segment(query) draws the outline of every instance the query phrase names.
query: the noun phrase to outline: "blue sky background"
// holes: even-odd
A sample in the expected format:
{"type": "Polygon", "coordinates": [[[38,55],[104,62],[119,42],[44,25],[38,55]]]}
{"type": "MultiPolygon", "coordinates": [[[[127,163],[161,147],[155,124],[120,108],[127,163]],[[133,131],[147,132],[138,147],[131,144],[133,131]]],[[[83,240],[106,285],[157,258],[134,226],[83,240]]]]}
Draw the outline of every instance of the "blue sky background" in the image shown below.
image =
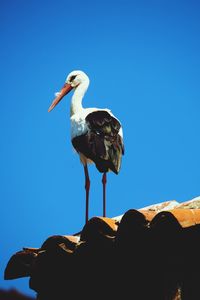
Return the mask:
{"type": "MultiPolygon", "coordinates": [[[[111,108],[113,113],[122,121],[124,133],[125,152],[120,175],[108,174],[107,197],[107,216],[112,217],[123,214],[127,210],[174,199],[181,202],[200,195],[200,177],[199,173],[200,159],[199,117],[200,101],[200,5],[198,1],[188,0],[132,1],[82,1],[2,0],[0,6],[1,41],[0,56],[1,108],[0,113],[1,147],[0,189],[1,207],[0,288],[14,287],[29,295],[36,295],[28,286],[28,278],[10,281],[3,281],[3,272],[10,257],[25,246],[38,247],[50,236],[56,234],[72,234],[82,229],[84,222],[85,205],[84,174],[78,157],[71,147],[69,115],[71,94],[67,96],[51,113],[46,113],[56,91],[61,88],[68,73],[79,68],[87,73],[91,81],[89,89],[85,96],[83,106],[88,107],[111,108]]],[[[90,217],[102,215],[102,192],[101,175],[94,166],[90,166],[91,188],[90,217]]]]}

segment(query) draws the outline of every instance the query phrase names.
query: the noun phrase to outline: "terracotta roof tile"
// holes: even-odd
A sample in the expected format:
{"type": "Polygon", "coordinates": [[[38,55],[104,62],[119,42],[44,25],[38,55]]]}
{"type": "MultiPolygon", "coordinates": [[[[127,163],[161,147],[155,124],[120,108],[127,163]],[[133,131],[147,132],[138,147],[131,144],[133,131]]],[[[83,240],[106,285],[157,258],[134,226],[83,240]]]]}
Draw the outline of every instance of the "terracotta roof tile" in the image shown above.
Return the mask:
{"type": "Polygon", "coordinates": [[[63,299],[66,294],[71,297],[77,294],[77,288],[82,294],[83,298],[91,299],[95,298],[87,284],[92,285],[100,299],[110,296],[114,298],[122,297],[127,300],[131,291],[135,298],[140,300],[153,299],[157,300],[168,299],[199,300],[200,296],[195,298],[198,292],[198,276],[200,265],[198,258],[200,249],[200,215],[199,198],[194,199],[180,204],[174,200],[138,209],[129,209],[124,215],[113,218],[94,217],[89,220],[79,234],[64,236],[57,235],[47,238],[39,249],[26,248],[16,253],[10,258],[5,271],[5,279],[12,279],[22,277],[30,277],[30,288],[37,292],[40,300],[47,299],[63,299]],[[194,259],[193,264],[190,258],[194,259]]]}
{"type": "Polygon", "coordinates": [[[192,209],[200,209],[200,197],[198,197],[196,198],[183,203],[180,203],[177,207],[177,208],[192,209]]]}
{"type": "Polygon", "coordinates": [[[164,202],[156,204],[155,204],[148,206],[145,207],[139,210],[150,210],[159,212],[160,211],[167,210],[171,210],[177,207],[180,204],[177,201],[173,200],[164,202]]]}
{"type": "Polygon", "coordinates": [[[5,272],[5,279],[14,279],[22,277],[27,277],[31,275],[30,268],[31,270],[31,265],[37,255],[37,253],[32,251],[26,250],[24,251],[20,251],[13,255],[10,259],[7,265],[5,272]]]}
{"type": "Polygon", "coordinates": [[[114,219],[102,217],[92,217],[88,222],[83,228],[80,237],[80,239],[86,241],[95,239],[95,240],[103,236],[103,237],[106,236],[114,237],[116,233],[117,229],[116,221],[114,219]]]}
{"type": "Polygon", "coordinates": [[[59,235],[55,235],[50,237],[42,244],[41,249],[42,250],[53,248],[60,244],[64,244],[67,249],[73,251],[78,243],[80,238],[77,236],[68,236],[70,235],[63,236],[59,235]]]}

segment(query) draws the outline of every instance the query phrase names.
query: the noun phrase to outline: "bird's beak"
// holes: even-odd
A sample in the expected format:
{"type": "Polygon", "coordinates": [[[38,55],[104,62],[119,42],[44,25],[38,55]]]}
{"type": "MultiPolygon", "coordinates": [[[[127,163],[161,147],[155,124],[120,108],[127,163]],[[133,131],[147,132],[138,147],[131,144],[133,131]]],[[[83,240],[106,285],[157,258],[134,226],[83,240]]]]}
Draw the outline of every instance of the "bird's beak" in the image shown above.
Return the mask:
{"type": "Polygon", "coordinates": [[[65,84],[58,94],[56,98],[53,101],[48,110],[49,113],[60,101],[61,101],[63,97],[69,93],[73,88],[70,84],[66,83],[65,84]]]}

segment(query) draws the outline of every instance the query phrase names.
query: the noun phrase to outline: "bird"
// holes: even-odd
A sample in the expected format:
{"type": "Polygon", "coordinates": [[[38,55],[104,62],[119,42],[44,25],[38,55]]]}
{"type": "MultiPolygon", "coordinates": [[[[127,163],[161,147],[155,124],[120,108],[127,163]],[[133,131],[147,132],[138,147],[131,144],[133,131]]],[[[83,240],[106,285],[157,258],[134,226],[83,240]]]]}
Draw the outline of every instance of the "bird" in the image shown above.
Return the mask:
{"type": "Polygon", "coordinates": [[[86,204],[85,211],[85,223],[87,223],[89,219],[89,204],[90,178],[87,164],[94,163],[98,171],[102,173],[103,195],[103,217],[106,217],[106,195],[107,173],[110,171],[116,174],[118,174],[121,168],[122,157],[124,154],[124,149],[123,132],[121,122],[113,114],[110,109],[106,108],[105,109],[97,108],[84,108],[82,105],[82,101],[90,83],[88,75],[84,72],[79,70],[70,72],[65,81],[64,85],[59,92],[55,93],[55,97],[48,110],[48,112],[52,111],[54,108],[72,89],[74,92],[71,99],[70,117],[71,129],[71,142],[75,150],[79,156],[84,169],[85,181],[86,204]]]}

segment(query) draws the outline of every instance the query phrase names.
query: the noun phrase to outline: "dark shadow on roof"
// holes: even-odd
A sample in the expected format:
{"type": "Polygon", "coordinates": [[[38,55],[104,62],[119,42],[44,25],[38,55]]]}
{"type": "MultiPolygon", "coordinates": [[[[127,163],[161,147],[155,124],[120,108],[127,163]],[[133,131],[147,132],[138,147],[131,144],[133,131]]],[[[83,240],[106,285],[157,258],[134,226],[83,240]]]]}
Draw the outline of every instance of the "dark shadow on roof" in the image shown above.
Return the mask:
{"type": "Polygon", "coordinates": [[[114,218],[92,217],[78,234],[71,236],[50,236],[38,249],[32,248],[26,248],[16,253],[10,258],[5,271],[5,279],[13,279],[21,277],[30,277],[30,288],[36,291],[39,300],[78,298],[91,299],[106,299],[110,297],[114,299],[131,299],[144,300],[150,299],[155,300],[199,300],[199,278],[200,262],[199,258],[200,248],[200,210],[195,203],[195,208],[188,208],[187,204],[167,210],[163,210],[166,206],[161,204],[162,209],[157,208],[143,209],[138,210],[130,209],[119,219],[114,218]]]}

